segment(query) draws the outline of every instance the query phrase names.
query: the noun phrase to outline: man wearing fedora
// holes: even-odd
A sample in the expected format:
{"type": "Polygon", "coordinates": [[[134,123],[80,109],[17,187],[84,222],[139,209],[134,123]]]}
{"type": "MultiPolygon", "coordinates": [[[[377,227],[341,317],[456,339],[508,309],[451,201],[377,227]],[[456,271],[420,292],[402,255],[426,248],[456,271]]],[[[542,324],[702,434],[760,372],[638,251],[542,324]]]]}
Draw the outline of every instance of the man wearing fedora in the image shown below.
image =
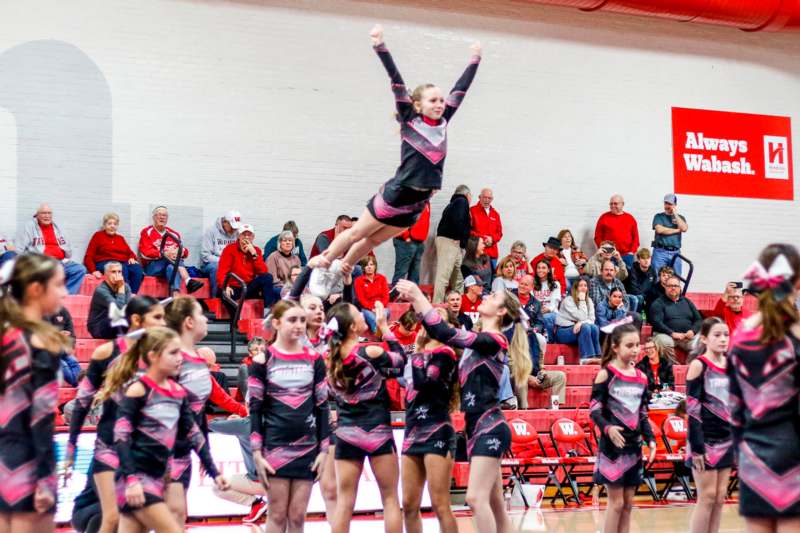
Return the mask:
{"type": "Polygon", "coordinates": [[[544,251],[532,259],[530,264],[535,273],[536,264],[543,260],[547,262],[551,265],[554,279],[560,283],[562,298],[566,291],[566,282],[564,266],[559,258],[559,253],[561,250],[561,241],[555,237],[551,236],[547,241],[542,243],[544,247],[544,251]]]}

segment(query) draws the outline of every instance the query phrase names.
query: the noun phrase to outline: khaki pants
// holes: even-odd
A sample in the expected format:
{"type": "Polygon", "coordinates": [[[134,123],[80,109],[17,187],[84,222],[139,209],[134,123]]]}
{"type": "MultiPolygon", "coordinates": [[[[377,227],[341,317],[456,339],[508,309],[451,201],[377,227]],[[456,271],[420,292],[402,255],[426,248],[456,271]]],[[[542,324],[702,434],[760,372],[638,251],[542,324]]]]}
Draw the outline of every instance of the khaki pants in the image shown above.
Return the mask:
{"type": "Polygon", "coordinates": [[[463,257],[463,253],[459,241],[443,237],[436,236],[435,241],[435,246],[437,254],[437,261],[435,278],[433,303],[442,303],[449,287],[463,294],[463,277],[460,269],[463,257]]]}
{"type": "Polygon", "coordinates": [[[235,474],[228,477],[230,485],[230,489],[226,491],[221,491],[215,486],[211,489],[215,496],[244,506],[250,507],[258,497],[266,496],[266,492],[262,484],[258,481],[251,480],[244,474],[235,474]]]}
{"type": "MultiPolygon", "coordinates": [[[[551,394],[559,396],[559,405],[563,406],[565,402],[566,374],[561,371],[553,371],[543,370],[544,375],[541,387],[537,387],[538,390],[546,390],[551,389],[551,394]]],[[[518,407],[521,409],[528,409],[528,392],[529,386],[526,380],[520,387],[517,387],[518,407]]]]}

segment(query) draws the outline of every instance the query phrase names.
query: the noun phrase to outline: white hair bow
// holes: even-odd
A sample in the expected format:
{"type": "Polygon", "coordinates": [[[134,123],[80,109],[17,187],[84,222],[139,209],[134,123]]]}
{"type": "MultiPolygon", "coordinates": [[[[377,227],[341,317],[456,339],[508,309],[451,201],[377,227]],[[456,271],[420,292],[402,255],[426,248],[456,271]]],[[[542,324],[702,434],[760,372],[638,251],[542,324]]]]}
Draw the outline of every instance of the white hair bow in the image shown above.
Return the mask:
{"type": "Polygon", "coordinates": [[[121,309],[117,306],[115,302],[112,302],[109,307],[108,314],[108,319],[109,317],[111,327],[127,328],[129,324],[126,318],[125,311],[127,306],[123,306],[121,309]]]}
{"type": "Polygon", "coordinates": [[[16,256],[4,263],[0,269],[0,286],[6,285],[10,282],[18,256],[16,256]]]}
{"type": "Polygon", "coordinates": [[[744,279],[750,282],[750,288],[760,291],[777,288],[792,277],[795,273],[788,260],[785,255],[780,254],[774,258],[768,270],[758,261],[753,262],[743,275],[744,279]]]}
{"type": "Polygon", "coordinates": [[[321,337],[327,340],[334,334],[339,334],[339,327],[338,320],[333,316],[327,324],[323,325],[321,333],[321,337]]]}
{"type": "Polygon", "coordinates": [[[136,341],[140,339],[146,334],[147,330],[145,328],[141,328],[136,330],[128,332],[125,336],[125,338],[130,339],[128,340],[136,341]]]}

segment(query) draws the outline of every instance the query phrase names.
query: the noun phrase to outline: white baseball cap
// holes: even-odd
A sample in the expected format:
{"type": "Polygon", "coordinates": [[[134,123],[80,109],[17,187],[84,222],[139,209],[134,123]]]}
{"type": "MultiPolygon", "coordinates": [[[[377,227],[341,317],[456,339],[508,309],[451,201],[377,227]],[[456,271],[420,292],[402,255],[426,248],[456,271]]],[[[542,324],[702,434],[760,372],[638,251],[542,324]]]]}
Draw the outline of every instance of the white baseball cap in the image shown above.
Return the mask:
{"type": "Polygon", "coordinates": [[[231,210],[224,215],[224,219],[230,224],[233,229],[238,229],[241,225],[241,214],[235,210],[231,210]]]}
{"type": "Polygon", "coordinates": [[[255,231],[252,225],[248,224],[241,224],[238,229],[238,233],[241,234],[246,233],[244,232],[249,232],[255,235],[255,231]]]}

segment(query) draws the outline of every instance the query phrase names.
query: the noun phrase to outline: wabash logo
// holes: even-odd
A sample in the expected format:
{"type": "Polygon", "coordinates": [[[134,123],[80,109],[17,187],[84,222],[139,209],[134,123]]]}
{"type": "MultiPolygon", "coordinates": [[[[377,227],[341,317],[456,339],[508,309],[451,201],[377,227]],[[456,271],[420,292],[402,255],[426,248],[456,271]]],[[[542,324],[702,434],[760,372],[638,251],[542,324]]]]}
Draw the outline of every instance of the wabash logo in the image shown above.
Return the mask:
{"type": "Polygon", "coordinates": [[[787,137],[771,136],[764,135],[764,151],[765,177],[771,179],[780,179],[789,180],[788,141],[787,137]]]}

